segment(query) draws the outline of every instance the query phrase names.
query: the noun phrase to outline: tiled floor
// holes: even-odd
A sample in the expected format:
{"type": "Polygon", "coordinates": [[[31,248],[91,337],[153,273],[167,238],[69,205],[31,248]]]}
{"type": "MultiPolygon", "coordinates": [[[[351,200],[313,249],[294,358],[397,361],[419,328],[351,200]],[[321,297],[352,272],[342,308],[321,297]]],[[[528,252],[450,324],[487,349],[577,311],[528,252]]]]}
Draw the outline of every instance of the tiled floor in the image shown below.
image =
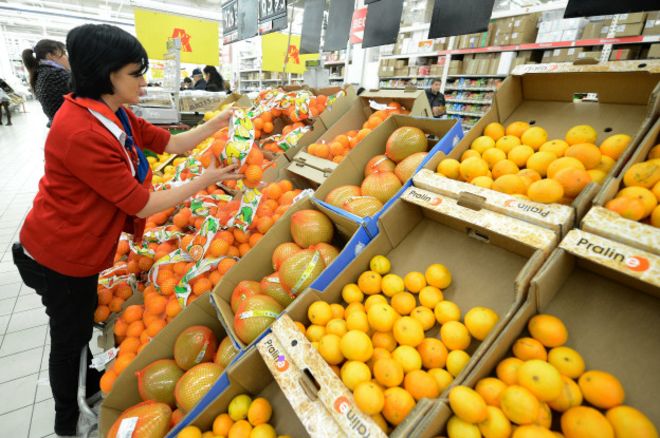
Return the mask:
{"type": "Polygon", "coordinates": [[[18,231],[30,207],[38,186],[38,182],[43,173],[43,144],[47,134],[46,119],[38,103],[32,101],[26,105],[27,113],[15,114],[12,120],[14,126],[0,126],[0,154],[3,158],[3,165],[0,174],[0,417],[1,437],[28,438],[53,437],[54,405],[48,381],[48,356],[50,349],[48,330],[48,319],[38,295],[31,289],[22,284],[11,257],[11,244],[18,239],[18,231]]]}

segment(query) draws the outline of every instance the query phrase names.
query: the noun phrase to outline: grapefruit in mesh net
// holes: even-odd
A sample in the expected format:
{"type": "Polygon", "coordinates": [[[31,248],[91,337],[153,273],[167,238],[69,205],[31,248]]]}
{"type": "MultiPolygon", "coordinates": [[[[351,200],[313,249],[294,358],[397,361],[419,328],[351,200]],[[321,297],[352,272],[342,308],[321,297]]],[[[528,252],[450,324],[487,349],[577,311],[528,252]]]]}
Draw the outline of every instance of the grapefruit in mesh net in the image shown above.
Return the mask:
{"type": "Polygon", "coordinates": [[[268,327],[269,327],[283,309],[281,305],[272,298],[266,295],[255,295],[242,303],[235,315],[234,322],[234,328],[239,339],[245,344],[249,344],[255,339],[268,327]]]}
{"type": "Polygon", "coordinates": [[[394,171],[395,175],[399,178],[402,183],[404,183],[414,175],[415,171],[421,164],[427,155],[427,152],[419,152],[411,155],[398,163],[394,171]]]}
{"type": "Polygon", "coordinates": [[[321,252],[310,249],[307,249],[295,254],[285,261],[279,273],[281,282],[284,288],[293,295],[298,295],[316,279],[326,267],[321,252]]]}
{"type": "Polygon", "coordinates": [[[150,400],[167,404],[173,407],[175,406],[174,388],[178,380],[185,373],[177,365],[175,361],[170,359],[163,359],[154,362],[136,373],[138,381],[138,391],[141,397],[145,401],[150,400]]]}
{"type": "Polygon", "coordinates": [[[236,356],[238,352],[231,341],[232,340],[227,335],[220,343],[215,357],[214,362],[224,368],[226,368],[229,364],[236,356]]]}
{"type": "Polygon", "coordinates": [[[276,271],[280,269],[281,265],[287,258],[301,250],[301,249],[298,245],[292,242],[286,242],[277,246],[273,252],[272,258],[273,268],[276,271]]]}
{"type": "Polygon", "coordinates": [[[233,312],[235,313],[242,302],[244,302],[248,298],[252,296],[257,295],[262,293],[259,282],[255,281],[247,280],[242,281],[235,287],[230,300],[231,307],[233,312]]]}
{"type": "Polygon", "coordinates": [[[383,205],[379,200],[372,196],[359,196],[357,197],[353,197],[346,201],[342,207],[345,210],[360,217],[372,216],[382,209],[383,205]]]}
{"type": "Polygon", "coordinates": [[[170,428],[172,410],[167,404],[150,401],[146,401],[126,409],[117,419],[113,424],[108,433],[106,438],[118,438],[118,432],[122,421],[127,418],[136,417],[138,418],[135,428],[130,436],[133,438],[144,438],[161,437],[165,436],[170,428]]]}
{"type": "Polygon", "coordinates": [[[174,348],[174,358],[178,366],[185,371],[200,363],[213,361],[217,347],[217,339],[212,330],[205,326],[197,325],[186,329],[177,337],[174,348]]]}
{"type": "Polygon", "coordinates": [[[306,209],[294,213],[291,217],[290,231],[295,243],[302,248],[309,248],[309,246],[317,244],[321,242],[331,243],[334,232],[334,228],[332,223],[328,217],[319,211],[316,210],[306,209]]]}
{"type": "Polygon", "coordinates": [[[326,267],[330,265],[339,254],[338,250],[335,246],[325,243],[320,243],[309,248],[320,252],[326,266],[326,267]]]}
{"type": "Polygon", "coordinates": [[[402,186],[401,182],[397,176],[392,172],[376,172],[366,177],[363,182],[361,187],[361,191],[364,196],[372,196],[374,197],[384,204],[395,195],[402,186]]]}
{"type": "Polygon", "coordinates": [[[385,154],[388,158],[397,163],[411,155],[418,152],[425,152],[429,146],[425,134],[421,129],[414,127],[402,127],[395,130],[389,137],[386,144],[386,152],[385,154]]]}
{"type": "Polygon", "coordinates": [[[365,177],[378,172],[393,172],[395,168],[396,164],[385,155],[376,155],[369,160],[364,169],[364,175],[365,177]]]}
{"type": "Polygon", "coordinates": [[[359,186],[351,185],[345,185],[333,189],[326,197],[324,201],[336,207],[341,207],[345,201],[349,198],[353,196],[361,196],[361,190],[359,186]]]}
{"type": "Polygon", "coordinates": [[[175,395],[177,406],[185,412],[189,412],[206,394],[221,375],[223,369],[219,364],[212,363],[201,363],[188,370],[179,380],[176,385],[175,391],[175,395]]]}
{"type": "Polygon", "coordinates": [[[293,297],[286,291],[281,282],[278,271],[265,277],[260,282],[262,292],[267,295],[276,300],[281,306],[285,308],[293,301],[293,297]]]}

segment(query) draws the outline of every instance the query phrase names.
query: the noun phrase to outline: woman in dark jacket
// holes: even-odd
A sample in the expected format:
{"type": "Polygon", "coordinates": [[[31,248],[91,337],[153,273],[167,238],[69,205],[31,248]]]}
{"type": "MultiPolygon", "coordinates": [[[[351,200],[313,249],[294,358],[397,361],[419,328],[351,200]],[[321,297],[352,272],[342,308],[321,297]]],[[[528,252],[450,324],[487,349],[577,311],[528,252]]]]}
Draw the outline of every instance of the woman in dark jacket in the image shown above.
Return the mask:
{"type": "Polygon", "coordinates": [[[45,114],[49,120],[49,126],[64,100],[64,96],[70,92],[70,67],[65,45],[58,41],[43,39],[38,42],[33,49],[27,49],[23,51],[22,56],[23,63],[28,71],[30,85],[45,114]]]}
{"type": "Polygon", "coordinates": [[[223,78],[214,66],[206,65],[203,70],[204,74],[204,78],[207,84],[205,90],[212,92],[220,92],[225,91],[225,87],[223,78]]]}

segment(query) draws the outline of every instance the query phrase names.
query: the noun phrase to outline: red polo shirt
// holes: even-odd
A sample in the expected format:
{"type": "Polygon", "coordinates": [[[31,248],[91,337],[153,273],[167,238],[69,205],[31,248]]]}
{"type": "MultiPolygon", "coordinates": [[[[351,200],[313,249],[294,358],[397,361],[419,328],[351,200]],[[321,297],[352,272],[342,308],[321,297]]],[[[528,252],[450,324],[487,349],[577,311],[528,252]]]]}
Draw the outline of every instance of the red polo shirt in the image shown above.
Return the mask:
{"type": "MultiPolygon", "coordinates": [[[[98,273],[112,265],[117,243],[122,231],[132,232],[138,239],[143,234],[145,221],[135,216],[148,202],[152,176],[150,170],[142,185],[138,182],[131,172],[129,157],[118,140],[89,110],[94,110],[121,127],[121,123],[109,107],[99,101],[67,95],[63,104],[56,114],[45,144],[45,173],[39,184],[39,190],[20,233],[20,241],[29,254],[40,264],[62,274],[75,277],[84,277],[98,273]]],[[[170,133],[147,122],[127,110],[135,144],[161,154],[169,142],[170,133]]]]}

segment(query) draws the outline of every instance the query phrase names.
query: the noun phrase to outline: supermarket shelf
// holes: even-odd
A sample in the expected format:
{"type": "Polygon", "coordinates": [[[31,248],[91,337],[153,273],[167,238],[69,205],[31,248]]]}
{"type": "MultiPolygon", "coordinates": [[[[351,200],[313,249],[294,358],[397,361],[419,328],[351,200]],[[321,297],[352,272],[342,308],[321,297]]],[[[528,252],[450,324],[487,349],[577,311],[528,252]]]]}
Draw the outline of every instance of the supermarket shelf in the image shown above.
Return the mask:
{"type": "Polygon", "coordinates": [[[256,79],[258,80],[256,80],[240,79],[241,82],[251,83],[254,82],[259,82],[260,80],[256,79]]]}
{"type": "Polygon", "coordinates": [[[437,52],[420,52],[422,53],[404,54],[384,55],[379,58],[383,59],[402,59],[416,57],[433,57],[442,56],[437,52]]]}
{"type": "Polygon", "coordinates": [[[280,79],[263,79],[262,82],[282,82],[286,80],[280,79]]]}
{"type": "Polygon", "coordinates": [[[448,110],[445,112],[449,115],[454,115],[470,117],[479,117],[479,118],[483,117],[486,113],[474,113],[455,111],[448,110]]]}
{"type": "Polygon", "coordinates": [[[240,58],[241,60],[254,59],[259,58],[259,55],[249,56],[242,56],[241,54],[240,58]]]}
{"type": "Polygon", "coordinates": [[[399,79],[429,79],[435,77],[433,76],[427,75],[425,76],[379,76],[380,80],[399,79]]]}
{"type": "Polygon", "coordinates": [[[451,99],[447,98],[446,101],[448,103],[472,104],[490,105],[492,104],[492,100],[481,100],[459,99],[451,99]]]}
{"type": "Polygon", "coordinates": [[[255,72],[259,72],[262,70],[260,69],[249,69],[245,70],[240,70],[239,73],[246,73],[255,72]]]}
{"type": "Polygon", "coordinates": [[[496,91],[496,88],[492,87],[445,87],[445,91],[492,91],[492,92],[496,91]]]}
{"type": "Polygon", "coordinates": [[[490,75],[486,74],[482,75],[475,75],[477,74],[471,75],[466,74],[462,75],[448,75],[448,78],[504,78],[508,76],[506,75],[490,75]]]}
{"type": "Polygon", "coordinates": [[[542,43],[531,43],[515,45],[501,46],[492,46],[479,48],[461,49],[448,50],[437,52],[436,55],[459,54],[485,53],[530,50],[541,50],[576,47],[595,46],[600,46],[608,44],[618,45],[660,42],[660,35],[635,36],[618,38],[607,38],[589,39],[573,41],[565,41],[542,43]]]}
{"type": "Polygon", "coordinates": [[[343,65],[347,62],[344,61],[343,60],[339,61],[328,61],[324,63],[324,66],[328,66],[343,65]]]}
{"type": "Polygon", "coordinates": [[[430,28],[430,24],[424,23],[420,24],[418,24],[409,26],[405,26],[400,28],[399,33],[405,33],[419,31],[423,30],[427,30],[430,28]]]}

